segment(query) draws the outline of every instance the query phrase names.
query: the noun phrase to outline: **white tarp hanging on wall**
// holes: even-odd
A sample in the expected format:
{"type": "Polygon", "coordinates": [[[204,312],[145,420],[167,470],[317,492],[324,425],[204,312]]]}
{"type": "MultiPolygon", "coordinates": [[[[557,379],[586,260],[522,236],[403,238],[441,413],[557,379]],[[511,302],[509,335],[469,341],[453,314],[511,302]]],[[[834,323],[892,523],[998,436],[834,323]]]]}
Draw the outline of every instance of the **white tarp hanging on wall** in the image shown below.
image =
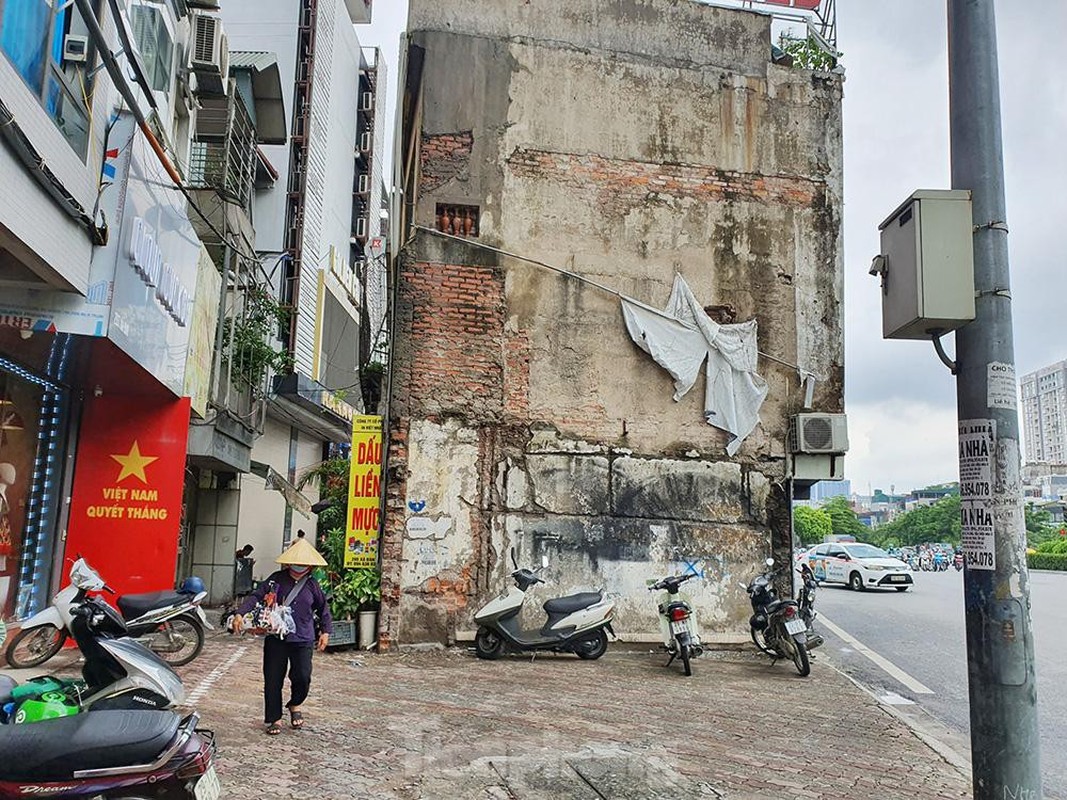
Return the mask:
{"type": "Polygon", "coordinates": [[[728,455],[735,455],[742,442],[759,421],[758,412],[768,392],[768,384],[757,373],[757,324],[754,319],[740,324],[720,325],[708,316],[681,275],[676,275],[667,307],[661,311],[628,297],[622,296],[622,309],[628,332],[636,344],[651,355],[656,362],[670,373],[675,382],[674,401],[679,401],[694,385],[702,365],[706,362],[705,418],[708,423],[736,436],[726,447],[728,455]]]}

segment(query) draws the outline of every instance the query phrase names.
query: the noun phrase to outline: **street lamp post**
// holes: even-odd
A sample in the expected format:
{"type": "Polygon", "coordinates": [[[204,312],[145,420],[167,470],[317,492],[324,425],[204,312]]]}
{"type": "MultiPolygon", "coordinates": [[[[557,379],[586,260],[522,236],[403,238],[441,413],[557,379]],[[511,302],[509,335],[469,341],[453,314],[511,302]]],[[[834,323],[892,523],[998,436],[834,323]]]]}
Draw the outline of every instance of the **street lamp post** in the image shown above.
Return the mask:
{"type": "Polygon", "coordinates": [[[960,421],[961,500],[964,546],[969,561],[964,575],[974,797],[978,800],[1037,800],[1041,797],[1036,692],[1020,464],[1019,431],[1016,397],[996,38],[993,0],[948,0],[950,115],[952,188],[972,190],[976,320],[956,331],[958,416],[960,421]]]}

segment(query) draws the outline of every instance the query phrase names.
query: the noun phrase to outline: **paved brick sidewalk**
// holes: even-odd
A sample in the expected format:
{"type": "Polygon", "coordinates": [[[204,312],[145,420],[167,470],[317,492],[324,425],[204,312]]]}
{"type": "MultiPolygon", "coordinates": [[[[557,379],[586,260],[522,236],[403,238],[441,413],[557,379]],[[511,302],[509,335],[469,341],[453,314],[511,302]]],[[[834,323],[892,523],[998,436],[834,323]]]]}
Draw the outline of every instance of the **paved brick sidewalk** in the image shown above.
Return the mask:
{"type": "Polygon", "coordinates": [[[660,798],[697,797],[742,799],[966,798],[970,782],[868,696],[823,662],[815,662],[810,679],[799,678],[792,666],[741,653],[713,654],[694,662],[694,675],[686,679],[677,668],[664,669],[665,656],[611,650],[600,662],[584,662],[566,655],[484,662],[463,651],[374,656],[348,652],[317,654],[305,729],[267,738],[261,728],[260,642],[216,635],[196,662],[182,671],[188,688],[196,693],[204,724],[216,730],[220,748],[219,768],[227,800],[262,798],[443,798],[447,800],[565,798],[660,798]]]}

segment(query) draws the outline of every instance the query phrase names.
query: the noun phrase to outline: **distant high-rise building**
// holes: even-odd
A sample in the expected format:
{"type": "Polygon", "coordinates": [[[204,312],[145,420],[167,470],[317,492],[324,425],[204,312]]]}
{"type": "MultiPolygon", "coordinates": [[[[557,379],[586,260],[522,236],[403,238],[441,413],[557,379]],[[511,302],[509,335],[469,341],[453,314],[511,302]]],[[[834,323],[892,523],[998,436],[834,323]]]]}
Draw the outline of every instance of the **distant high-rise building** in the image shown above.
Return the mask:
{"type": "Polygon", "coordinates": [[[849,480],[842,481],[821,481],[812,485],[810,499],[818,505],[834,497],[840,496],[849,497],[851,494],[851,485],[849,480]]]}
{"type": "Polygon", "coordinates": [[[1023,376],[1021,380],[1022,412],[1026,462],[1067,463],[1067,359],[1023,376]]]}

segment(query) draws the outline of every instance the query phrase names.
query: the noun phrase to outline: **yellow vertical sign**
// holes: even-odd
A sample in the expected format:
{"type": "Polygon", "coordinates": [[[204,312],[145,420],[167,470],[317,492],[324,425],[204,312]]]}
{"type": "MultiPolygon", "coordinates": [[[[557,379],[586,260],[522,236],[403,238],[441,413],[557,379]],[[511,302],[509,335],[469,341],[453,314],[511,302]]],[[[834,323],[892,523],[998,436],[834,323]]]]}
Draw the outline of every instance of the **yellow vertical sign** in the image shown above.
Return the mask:
{"type": "Polygon", "coordinates": [[[349,488],[347,509],[346,542],[344,566],[348,568],[376,567],[378,563],[382,451],[382,417],[373,415],[356,415],[353,420],[353,425],[349,488]]]}

